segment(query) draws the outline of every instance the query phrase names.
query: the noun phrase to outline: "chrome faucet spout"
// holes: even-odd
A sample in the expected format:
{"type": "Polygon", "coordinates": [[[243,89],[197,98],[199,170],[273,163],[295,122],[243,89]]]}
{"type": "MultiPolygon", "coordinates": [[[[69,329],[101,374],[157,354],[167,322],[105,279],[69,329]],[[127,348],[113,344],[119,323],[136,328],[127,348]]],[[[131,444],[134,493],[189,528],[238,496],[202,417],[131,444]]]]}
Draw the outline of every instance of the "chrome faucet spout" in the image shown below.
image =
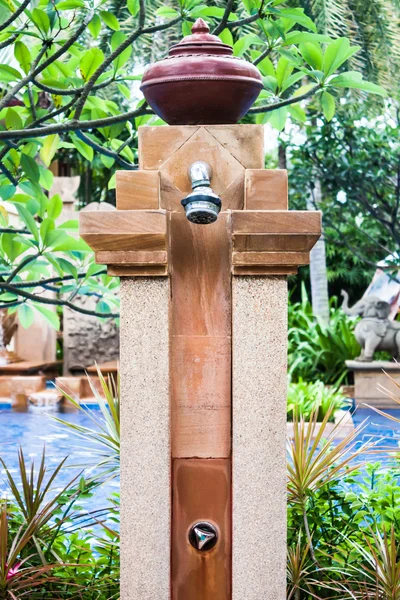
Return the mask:
{"type": "Polygon", "coordinates": [[[220,198],[215,194],[211,188],[211,184],[212,170],[210,165],[203,161],[196,161],[190,165],[188,172],[193,192],[180,202],[185,209],[187,219],[191,222],[197,224],[209,224],[215,222],[221,209],[222,204],[220,198]]]}

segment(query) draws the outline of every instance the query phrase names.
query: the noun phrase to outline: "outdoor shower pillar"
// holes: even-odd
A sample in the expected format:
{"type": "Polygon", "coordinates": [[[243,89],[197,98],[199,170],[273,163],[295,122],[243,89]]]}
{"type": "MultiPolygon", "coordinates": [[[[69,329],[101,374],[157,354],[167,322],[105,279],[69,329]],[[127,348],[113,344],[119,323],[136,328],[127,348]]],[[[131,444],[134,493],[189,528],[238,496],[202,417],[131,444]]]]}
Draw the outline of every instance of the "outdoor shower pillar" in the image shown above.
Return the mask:
{"type": "Polygon", "coordinates": [[[97,262],[108,265],[109,273],[121,277],[121,600],[284,600],[286,596],[286,404],[287,276],[309,260],[309,252],[320,235],[320,213],[307,211],[287,211],[287,171],[264,170],[263,126],[254,125],[206,125],[139,128],[139,170],[117,172],[117,211],[81,214],[81,235],[95,251],[97,262]],[[192,191],[187,169],[198,160],[207,162],[212,171],[211,186],[222,202],[222,209],[215,223],[201,225],[188,222],[180,201],[192,191]]]}

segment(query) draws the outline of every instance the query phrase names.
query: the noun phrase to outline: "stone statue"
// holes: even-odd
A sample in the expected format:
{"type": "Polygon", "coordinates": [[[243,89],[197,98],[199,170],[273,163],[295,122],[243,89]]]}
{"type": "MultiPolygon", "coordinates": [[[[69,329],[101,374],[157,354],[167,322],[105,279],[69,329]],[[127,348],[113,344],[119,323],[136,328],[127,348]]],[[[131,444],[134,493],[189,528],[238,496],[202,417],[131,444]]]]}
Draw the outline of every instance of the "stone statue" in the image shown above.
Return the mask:
{"type": "Polygon", "coordinates": [[[362,320],[357,323],[355,329],[355,336],[362,349],[360,356],[356,360],[358,361],[369,362],[373,361],[373,356],[375,351],[382,350],[390,352],[395,359],[400,360],[400,322],[392,321],[388,318],[391,310],[390,304],[382,300],[376,296],[367,296],[362,298],[351,307],[348,304],[348,293],[342,290],[343,301],[342,308],[347,315],[352,316],[361,316],[362,320]]]}

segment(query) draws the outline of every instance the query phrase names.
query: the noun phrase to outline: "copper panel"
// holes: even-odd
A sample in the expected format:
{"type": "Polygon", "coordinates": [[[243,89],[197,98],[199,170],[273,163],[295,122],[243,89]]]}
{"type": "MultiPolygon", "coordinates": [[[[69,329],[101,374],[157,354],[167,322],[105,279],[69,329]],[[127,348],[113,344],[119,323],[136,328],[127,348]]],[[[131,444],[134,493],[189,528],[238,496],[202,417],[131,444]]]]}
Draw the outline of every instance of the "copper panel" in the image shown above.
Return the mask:
{"type": "Polygon", "coordinates": [[[172,600],[230,600],[231,596],[231,461],[215,459],[207,460],[194,459],[190,460],[173,460],[172,544],[172,600]],[[199,552],[191,546],[188,540],[189,528],[198,521],[209,521],[216,526],[219,532],[219,539],[216,547],[208,552],[199,552]]]}
{"type": "Polygon", "coordinates": [[[172,340],[170,365],[171,371],[172,429],[172,456],[178,458],[190,457],[215,458],[230,457],[231,441],[231,337],[191,336],[174,336],[172,340]]]}
{"type": "Polygon", "coordinates": [[[228,215],[224,213],[220,214],[216,222],[205,226],[189,223],[183,211],[179,213],[171,213],[170,245],[171,281],[171,335],[226,336],[231,334],[230,246],[230,234],[228,234],[228,215]]]}

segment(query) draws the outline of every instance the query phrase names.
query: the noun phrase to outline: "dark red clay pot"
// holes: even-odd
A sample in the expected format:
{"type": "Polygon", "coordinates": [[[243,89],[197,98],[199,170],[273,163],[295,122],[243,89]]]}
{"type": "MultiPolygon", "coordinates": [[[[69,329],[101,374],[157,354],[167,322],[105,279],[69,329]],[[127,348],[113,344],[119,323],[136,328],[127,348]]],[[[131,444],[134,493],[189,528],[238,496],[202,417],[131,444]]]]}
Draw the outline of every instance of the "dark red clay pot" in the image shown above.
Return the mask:
{"type": "Polygon", "coordinates": [[[233,56],[232,48],[224,43],[216,36],[210,34],[208,25],[202,19],[198,19],[192,29],[193,35],[186,37],[178,44],[172,47],[167,58],[152,65],[146,70],[142,80],[141,89],[150,107],[168,124],[173,125],[227,124],[237,123],[246,113],[258,96],[263,86],[261,76],[257,68],[249,62],[233,56]]]}

